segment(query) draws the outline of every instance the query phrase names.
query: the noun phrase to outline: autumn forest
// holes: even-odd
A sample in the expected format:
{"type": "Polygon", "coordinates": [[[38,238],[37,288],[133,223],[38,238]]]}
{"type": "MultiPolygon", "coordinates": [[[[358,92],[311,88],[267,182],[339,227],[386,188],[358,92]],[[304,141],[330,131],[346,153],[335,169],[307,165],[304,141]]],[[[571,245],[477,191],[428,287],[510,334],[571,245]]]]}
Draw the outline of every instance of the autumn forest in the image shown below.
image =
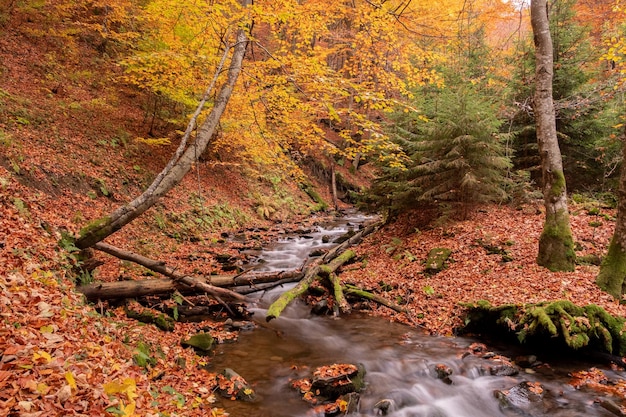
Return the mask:
{"type": "MultiPolygon", "coordinates": [[[[315,316],[344,320],[364,316],[393,322],[433,338],[494,337],[517,348],[560,349],[594,359],[593,365],[570,372],[572,387],[598,397],[588,406],[600,415],[626,415],[626,168],[623,164],[626,126],[626,4],[621,0],[223,0],[101,0],[0,0],[0,416],[240,416],[235,402],[261,402],[242,376],[211,367],[216,347],[235,350],[241,332],[270,331],[280,336],[280,322],[294,305],[305,306],[315,316]],[[338,240],[324,234],[321,248],[281,269],[262,268],[263,250],[280,241],[305,241],[330,222],[346,223],[347,233],[338,240]],[[266,307],[257,299],[266,293],[277,294],[266,307]]],[[[368,374],[356,364],[331,363],[289,383],[311,407],[309,415],[395,415],[392,399],[377,401],[375,411],[359,409],[359,391],[367,392],[368,374]],[[322,395],[322,383],[352,388],[354,392],[322,395]]],[[[550,415],[551,411],[522,408],[503,390],[497,395],[503,415],[550,415]]],[[[548,388],[531,379],[514,386],[541,403],[548,388]]],[[[440,384],[458,384],[448,367],[438,362],[431,371],[440,384]]],[[[539,361],[525,366],[498,354],[506,369],[536,374],[539,361]]],[[[467,357],[493,361],[482,344],[472,344],[467,357]]]]}

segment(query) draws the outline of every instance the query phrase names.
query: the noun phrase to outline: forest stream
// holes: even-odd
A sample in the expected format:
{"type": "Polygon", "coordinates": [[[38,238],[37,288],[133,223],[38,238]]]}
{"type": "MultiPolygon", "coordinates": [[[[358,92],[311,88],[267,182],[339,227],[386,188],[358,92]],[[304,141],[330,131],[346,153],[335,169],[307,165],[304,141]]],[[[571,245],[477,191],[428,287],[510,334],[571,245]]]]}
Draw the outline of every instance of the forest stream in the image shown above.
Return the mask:
{"type": "MultiPolygon", "coordinates": [[[[365,379],[366,387],[361,393],[358,416],[386,415],[396,417],[573,416],[616,416],[606,409],[607,398],[596,392],[569,386],[570,372],[588,369],[595,366],[601,369],[611,378],[625,377],[604,366],[563,356],[537,359],[543,364],[527,368],[516,366],[519,371],[516,375],[493,375],[490,371],[494,359],[486,355],[473,355],[472,350],[478,340],[464,337],[438,337],[429,335],[419,329],[358,313],[338,318],[310,315],[311,308],[298,301],[291,304],[278,319],[265,324],[265,309],[285,288],[263,294],[251,311],[259,325],[252,330],[242,331],[236,343],[219,345],[211,364],[211,369],[218,372],[224,368],[231,368],[244,377],[256,392],[257,398],[251,402],[218,399],[231,417],[276,417],[319,416],[290,385],[290,381],[310,375],[316,367],[336,363],[364,364],[366,372],[365,379]],[[519,387],[527,382],[543,387],[540,399],[532,401],[519,387]],[[446,379],[437,374],[436,369],[443,366],[452,372],[446,379]],[[509,401],[505,404],[497,397],[505,395],[509,401]]],[[[309,251],[333,245],[325,242],[343,234],[351,227],[356,227],[367,218],[354,214],[338,220],[336,224],[323,226],[307,235],[287,238],[256,254],[263,262],[258,264],[259,269],[292,269],[301,265],[309,251]]],[[[512,358],[540,352],[526,352],[517,347],[487,343],[487,350],[512,358]]]]}

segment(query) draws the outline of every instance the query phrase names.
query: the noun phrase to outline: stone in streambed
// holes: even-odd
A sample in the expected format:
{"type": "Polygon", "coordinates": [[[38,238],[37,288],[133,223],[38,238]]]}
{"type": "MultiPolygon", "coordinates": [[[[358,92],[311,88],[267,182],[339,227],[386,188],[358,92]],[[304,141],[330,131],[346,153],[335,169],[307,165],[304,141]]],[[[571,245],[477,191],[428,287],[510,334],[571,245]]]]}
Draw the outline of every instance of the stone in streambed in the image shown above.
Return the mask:
{"type": "Polygon", "coordinates": [[[237,400],[250,402],[256,400],[256,394],[247,381],[231,368],[225,368],[221,373],[217,375],[217,392],[223,397],[233,400],[237,400]]]}
{"type": "Polygon", "coordinates": [[[199,333],[186,340],[182,341],[181,344],[184,347],[192,347],[197,352],[204,355],[208,354],[212,351],[215,346],[215,340],[210,334],[206,333],[199,333]]]}

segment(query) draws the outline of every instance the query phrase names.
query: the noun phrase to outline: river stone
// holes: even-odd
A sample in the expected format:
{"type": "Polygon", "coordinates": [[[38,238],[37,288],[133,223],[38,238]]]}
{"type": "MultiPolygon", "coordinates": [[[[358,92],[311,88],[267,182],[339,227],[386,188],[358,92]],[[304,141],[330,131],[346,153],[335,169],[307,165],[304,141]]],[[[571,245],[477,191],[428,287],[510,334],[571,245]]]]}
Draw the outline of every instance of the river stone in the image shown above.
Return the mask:
{"type": "Polygon", "coordinates": [[[546,410],[543,401],[546,391],[543,385],[537,382],[522,381],[521,383],[507,390],[498,390],[494,391],[494,395],[499,401],[502,409],[509,409],[526,416],[544,415],[546,410]]]}
{"type": "Polygon", "coordinates": [[[325,404],[323,407],[324,411],[324,417],[333,417],[343,415],[348,415],[353,414],[358,412],[360,407],[360,394],[352,392],[339,397],[334,403],[325,404]]]}
{"type": "Polygon", "coordinates": [[[450,375],[452,375],[453,371],[451,368],[444,364],[440,363],[434,366],[433,370],[436,378],[441,380],[445,383],[449,385],[450,385],[454,382],[450,379],[450,375]]]}
{"type": "Polygon", "coordinates": [[[221,373],[217,375],[217,387],[216,389],[221,396],[235,400],[239,400],[248,402],[256,400],[256,394],[247,381],[231,368],[225,368],[221,373]]]}
{"type": "Polygon", "coordinates": [[[215,345],[215,341],[213,337],[208,333],[199,333],[180,343],[184,347],[192,347],[197,352],[201,354],[207,354],[211,352],[215,345]]]}
{"type": "Polygon", "coordinates": [[[319,392],[319,395],[331,399],[335,399],[342,395],[352,392],[359,392],[365,387],[364,377],[366,372],[363,364],[358,364],[355,371],[331,377],[321,377],[316,375],[323,367],[317,368],[315,372],[311,383],[313,392],[319,392]]]}
{"type": "Polygon", "coordinates": [[[394,412],[397,408],[397,407],[394,400],[392,399],[382,399],[375,404],[373,408],[376,410],[376,415],[380,415],[385,416],[392,412],[394,412]]]}

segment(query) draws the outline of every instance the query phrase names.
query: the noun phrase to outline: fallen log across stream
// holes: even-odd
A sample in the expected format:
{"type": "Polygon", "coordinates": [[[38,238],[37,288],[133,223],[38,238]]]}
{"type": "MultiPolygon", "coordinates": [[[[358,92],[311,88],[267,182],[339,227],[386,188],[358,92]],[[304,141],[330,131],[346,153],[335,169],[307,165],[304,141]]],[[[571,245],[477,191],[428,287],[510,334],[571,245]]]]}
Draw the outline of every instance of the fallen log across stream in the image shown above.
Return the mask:
{"type": "Polygon", "coordinates": [[[353,286],[344,286],[335,272],[342,265],[356,256],[349,248],[359,243],[367,235],[379,228],[379,223],[373,223],[361,229],[343,242],[309,264],[295,270],[262,272],[256,271],[247,271],[237,275],[195,276],[181,274],[161,261],[156,260],[100,242],[92,247],[120,259],[136,263],[165,276],[167,278],[123,281],[82,285],[77,288],[90,301],[124,299],[167,294],[177,292],[187,295],[206,293],[216,299],[220,304],[225,305],[221,297],[241,302],[249,302],[253,300],[245,295],[258,291],[263,291],[290,282],[299,282],[295,287],[283,293],[269,308],[266,318],[267,322],[279,316],[289,303],[307,291],[310,285],[317,279],[326,280],[330,283],[337,306],[343,313],[349,313],[351,309],[343,292],[368,299],[398,311],[403,310],[370,293],[359,291],[353,286]]]}

